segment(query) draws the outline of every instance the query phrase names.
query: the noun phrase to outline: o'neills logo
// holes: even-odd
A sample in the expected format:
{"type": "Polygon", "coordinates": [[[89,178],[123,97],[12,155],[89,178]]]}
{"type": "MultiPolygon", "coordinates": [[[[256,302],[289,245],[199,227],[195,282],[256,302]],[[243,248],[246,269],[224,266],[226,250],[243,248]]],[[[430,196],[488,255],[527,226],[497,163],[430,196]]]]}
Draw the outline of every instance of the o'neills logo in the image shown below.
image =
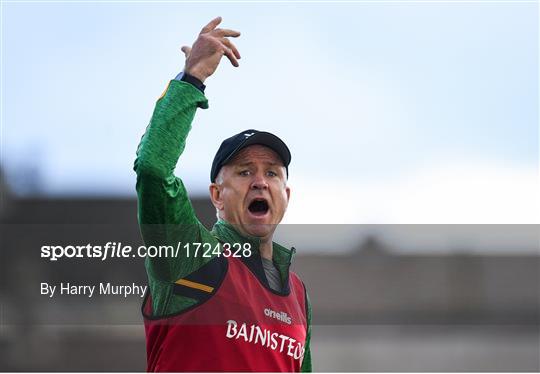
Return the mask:
{"type": "Polygon", "coordinates": [[[304,345],[295,339],[287,336],[253,324],[249,326],[245,323],[243,323],[239,326],[237,322],[233,320],[228,320],[227,323],[228,324],[227,328],[226,337],[232,339],[242,339],[248,343],[257,344],[279,352],[283,352],[297,360],[303,357],[305,350],[304,345]]]}
{"type": "Polygon", "coordinates": [[[288,316],[287,313],[283,312],[277,312],[269,308],[265,308],[267,309],[264,309],[264,314],[269,317],[274,318],[278,320],[286,323],[290,325],[292,322],[291,317],[288,316]]]}

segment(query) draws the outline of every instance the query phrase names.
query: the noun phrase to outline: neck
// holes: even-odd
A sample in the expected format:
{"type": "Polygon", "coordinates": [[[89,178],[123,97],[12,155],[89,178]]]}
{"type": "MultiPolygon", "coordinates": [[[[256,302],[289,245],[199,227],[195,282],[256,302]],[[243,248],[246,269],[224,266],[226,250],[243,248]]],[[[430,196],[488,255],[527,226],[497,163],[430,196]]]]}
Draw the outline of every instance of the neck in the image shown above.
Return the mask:
{"type": "Polygon", "coordinates": [[[272,240],[267,238],[261,238],[259,250],[261,257],[265,258],[269,260],[272,260],[273,252],[272,240]]]}
{"type": "MultiPolygon", "coordinates": [[[[272,239],[274,234],[272,233],[265,237],[260,237],[259,250],[260,256],[267,259],[272,260],[273,256],[273,244],[272,239]]],[[[251,235],[245,231],[241,225],[229,223],[231,222],[224,218],[220,217],[218,218],[226,222],[230,225],[232,225],[234,229],[242,235],[247,236],[251,235]]]]}

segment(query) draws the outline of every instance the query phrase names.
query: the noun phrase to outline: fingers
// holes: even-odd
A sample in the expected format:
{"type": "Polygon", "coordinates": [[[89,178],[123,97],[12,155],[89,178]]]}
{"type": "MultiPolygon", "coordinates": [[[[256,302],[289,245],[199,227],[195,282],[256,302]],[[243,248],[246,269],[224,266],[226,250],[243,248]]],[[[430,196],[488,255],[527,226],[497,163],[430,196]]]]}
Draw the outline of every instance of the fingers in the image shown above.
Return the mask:
{"type": "Polygon", "coordinates": [[[211,21],[205,26],[202,29],[200,33],[200,34],[207,33],[213,30],[221,23],[222,19],[221,17],[217,17],[211,21]]]}
{"type": "Polygon", "coordinates": [[[236,31],[237,30],[225,29],[218,28],[216,29],[211,33],[219,37],[236,37],[240,36],[240,32],[236,31]]]}
{"type": "Polygon", "coordinates": [[[201,30],[200,34],[212,32],[212,34],[213,34],[220,37],[236,37],[240,36],[240,32],[236,31],[236,30],[216,28],[220,23],[221,23],[222,19],[221,17],[217,17],[211,21],[205,26],[201,30]]]}
{"type": "MultiPolygon", "coordinates": [[[[239,65],[237,59],[241,58],[239,51],[233,43],[227,38],[230,37],[239,37],[241,33],[235,30],[216,28],[221,22],[223,18],[217,17],[204,26],[201,31],[199,38],[194,45],[198,43],[199,39],[202,40],[204,33],[204,43],[210,42],[215,43],[216,39],[220,42],[223,49],[223,55],[227,56],[227,57],[233,66],[238,67],[239,65]]],[[[187,58],[191,52],[191,48],[184,45],[181,49],[187,58]]],[[[218,49],[216,53],[220,53],[220,49],[218,49]]]]}
{"type": "Polygon", "coordinates": [[[233,52],[230,48],[226,48],[225,47],[224,54],[230,61],[233,66],[238,67],[239,65],[238,61],[233,52]]]}
{"type": "Polygon", "coordinates": [[[225,46],[231,50],[236,58],[239,59],[241,58],[240,54],[238,50],[234,44],[228,39],[226,38],[222,38],[221,41],[225,46]]]}
{"type": "Polygon", "coordinates": [[[191,47],[186,46],[182,46],[181,49],[181,50],[185,55],[186,59],[188,57],[191,52],[191,47]]]}

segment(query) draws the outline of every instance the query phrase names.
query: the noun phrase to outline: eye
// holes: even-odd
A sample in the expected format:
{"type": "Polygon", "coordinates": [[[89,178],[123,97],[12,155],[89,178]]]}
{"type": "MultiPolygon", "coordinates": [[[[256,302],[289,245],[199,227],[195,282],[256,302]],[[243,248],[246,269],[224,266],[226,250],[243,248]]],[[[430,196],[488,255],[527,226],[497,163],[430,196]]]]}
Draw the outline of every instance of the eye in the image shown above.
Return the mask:
{"type": "Polygon", "coordinates": [[[248,176],[250,175],[250,171],[248,170],[241,170],[238,174],[241,176],[248,176]]]}
{"type": "Polygon", "coordinates": [[[271,170],[267,172],[267,175],[273,177],[277,176],[277,173],[273,171],[272,172],[271,170]]]}

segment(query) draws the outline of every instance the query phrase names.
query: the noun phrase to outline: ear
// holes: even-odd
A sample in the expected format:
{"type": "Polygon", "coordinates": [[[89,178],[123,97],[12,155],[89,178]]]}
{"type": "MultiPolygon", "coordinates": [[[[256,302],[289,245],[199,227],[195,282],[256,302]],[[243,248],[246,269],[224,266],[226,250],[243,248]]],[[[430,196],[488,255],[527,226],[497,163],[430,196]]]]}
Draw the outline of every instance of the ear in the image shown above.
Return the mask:
{"type": "Polygon", "coordinates": [[[291,190],[289,186],[286,186],[285,190],[287,195],[287,203],[289,202],[290,198],[290,196],[291,190]]]}
{"type": "Polygon", "coordinates": [[[221,194],[220,185],[219,185],[215,183],[211,183],[209,186],[209,190],[210,196],[212,203],[216,209],[221,210],[219,211],[223,210],[223,202],[221,198],[221,194]]]}

